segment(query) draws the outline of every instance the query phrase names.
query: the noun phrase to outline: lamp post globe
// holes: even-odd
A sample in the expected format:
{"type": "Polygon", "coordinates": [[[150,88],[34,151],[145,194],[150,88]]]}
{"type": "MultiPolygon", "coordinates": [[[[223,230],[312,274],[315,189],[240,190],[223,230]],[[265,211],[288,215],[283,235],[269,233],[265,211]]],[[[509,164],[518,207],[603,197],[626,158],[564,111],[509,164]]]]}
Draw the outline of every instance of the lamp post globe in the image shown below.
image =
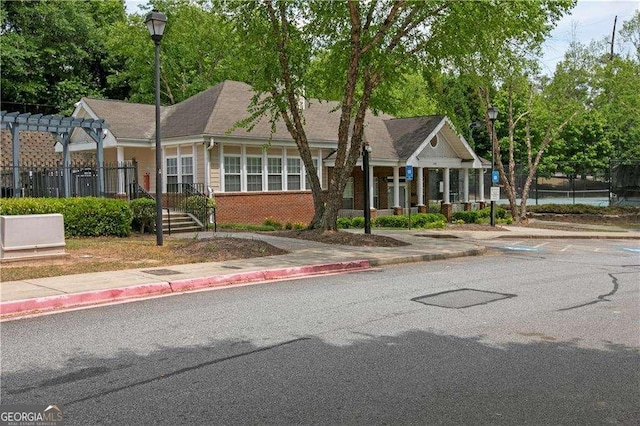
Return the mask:
{"type": "Polygon", "coordinates": [[[158,247],[163,245],[162,202],[162,159],[160,117],[160,44],[165,28],[167,21],[166,15],[154,10],[146,16],[145,21],[151,38],[155,45],[155,144],[156,190],[156,238],[158,247]]]}

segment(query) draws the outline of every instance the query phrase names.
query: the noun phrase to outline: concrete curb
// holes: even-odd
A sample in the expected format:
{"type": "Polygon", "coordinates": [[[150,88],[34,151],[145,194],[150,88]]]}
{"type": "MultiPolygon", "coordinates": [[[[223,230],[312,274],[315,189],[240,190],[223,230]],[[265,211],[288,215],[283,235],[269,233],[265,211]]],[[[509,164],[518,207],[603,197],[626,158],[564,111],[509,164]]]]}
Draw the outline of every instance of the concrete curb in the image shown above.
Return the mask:
{"type": "Polygon", "coordinates": [[[387,259],[373,259],[369,261],[370,265],[373,267],[398,264],[415,263],[420,262],[440,260],[471,256],[476,256],[484,254],[487,250],[486,246],[477,248],[465,250],[461,252],[459,251],[447,253],[438,253],[426,254],[412,255],[400,258],[396,257],[387,259]]]}
{"type": "Polygon", "coordinates": [[[519,234],[511,235],[503,235],[495,237],[495,239],[610,239],[619,240],[617,239],[626,240],[636,240],[640,239],[640,236],[630,235],[609,235],[611,234],[603,235],[598,235],[595,233],[590,235],[532,235],[528,234],[518,235],[519,234]]]}
{"type": "Polygon", "coordinates": [[[0,303],[0,317],[5,317],[52,311],[58,309],[65,309],[112,302],[122,300],[140,298],[165,294],[185,292],[199,289],[229,286],[257,282],[270,281],[329,273],[336,273],[363,270],[371,267],[369,260],[349,261],[325,264],[282,268],[222,275],[207,277],[163,282],[124,287],[83,292],[4,302],[0,303]]]}

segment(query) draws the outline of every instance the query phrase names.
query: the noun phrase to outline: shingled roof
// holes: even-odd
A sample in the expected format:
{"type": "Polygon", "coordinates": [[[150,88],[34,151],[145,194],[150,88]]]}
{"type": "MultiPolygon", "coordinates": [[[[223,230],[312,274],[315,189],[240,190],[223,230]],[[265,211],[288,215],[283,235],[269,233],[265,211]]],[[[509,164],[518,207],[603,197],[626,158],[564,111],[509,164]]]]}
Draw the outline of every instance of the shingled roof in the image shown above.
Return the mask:
{"type": "Polygon", "coordinates": [[[444,116],[426,116],[407,118],[386,120],[385,123],[390,135],[399,158],[405,160],[411,156],[442,121],[444,116]]]}
{"type": "MultiPolygon", "coordinates": [[[[276,130],[274,134],[268,117],[263,117],[249,130],[235,127],[237,122],[249,116],[248,108],[254,95],[252,87],[242,82],[225,81],[175,105],[161,108],[162,139],[196,136],[233,136],[269,140],[293,140],[282,120],[276,121],[276,130]]],[[[444,116],[428,116],[398,119],[388,115],[368,113],[366,118],[364,139],[373,147],[372,159],[403,161],[409,158],[444,120],[444,116]]],[[[155,132],[155,106],[119,101],[84,98],[82,100],[94,115],[105,120],[116,139],[153,140],[155,132]]],[[[337,133],[340,117],[339,102],[310,100],[304,110],[304,124],[309,142],[337,142],[337,133]]]]}

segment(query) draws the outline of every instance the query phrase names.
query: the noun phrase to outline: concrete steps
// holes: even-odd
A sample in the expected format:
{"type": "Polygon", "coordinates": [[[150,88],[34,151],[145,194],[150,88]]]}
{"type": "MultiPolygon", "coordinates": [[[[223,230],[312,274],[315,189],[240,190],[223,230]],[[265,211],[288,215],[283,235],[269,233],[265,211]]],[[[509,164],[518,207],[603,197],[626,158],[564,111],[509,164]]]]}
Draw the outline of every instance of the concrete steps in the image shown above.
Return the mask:
{"type": "Polygon", "coordinates": [[[197,220],[187,213],[163,210],[163,234],[174,233],[181,233],[202,231],[203,227],[197,220]]]}

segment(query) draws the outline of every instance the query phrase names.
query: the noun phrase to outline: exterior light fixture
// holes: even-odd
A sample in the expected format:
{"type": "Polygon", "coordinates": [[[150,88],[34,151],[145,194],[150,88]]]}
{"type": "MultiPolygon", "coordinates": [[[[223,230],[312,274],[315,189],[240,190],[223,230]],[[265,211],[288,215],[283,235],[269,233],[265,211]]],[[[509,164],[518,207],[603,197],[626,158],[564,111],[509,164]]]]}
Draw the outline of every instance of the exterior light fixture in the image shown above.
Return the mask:
{"type": "Polygon", "coordinates": [[[158,247],[163,245],[162,201],[162,192],[163,188],[162,181],[162,163],[161,140],[160,115],[160,83],[159,79],[160,73],[160,42],[163,36],[167,20],[166,15],[154,10],[146,16],[145,21],[151,37],[155,45],[155,122],[156,126],[155,137],[155,154],[156,176],[156,238],[158,247]]]}

